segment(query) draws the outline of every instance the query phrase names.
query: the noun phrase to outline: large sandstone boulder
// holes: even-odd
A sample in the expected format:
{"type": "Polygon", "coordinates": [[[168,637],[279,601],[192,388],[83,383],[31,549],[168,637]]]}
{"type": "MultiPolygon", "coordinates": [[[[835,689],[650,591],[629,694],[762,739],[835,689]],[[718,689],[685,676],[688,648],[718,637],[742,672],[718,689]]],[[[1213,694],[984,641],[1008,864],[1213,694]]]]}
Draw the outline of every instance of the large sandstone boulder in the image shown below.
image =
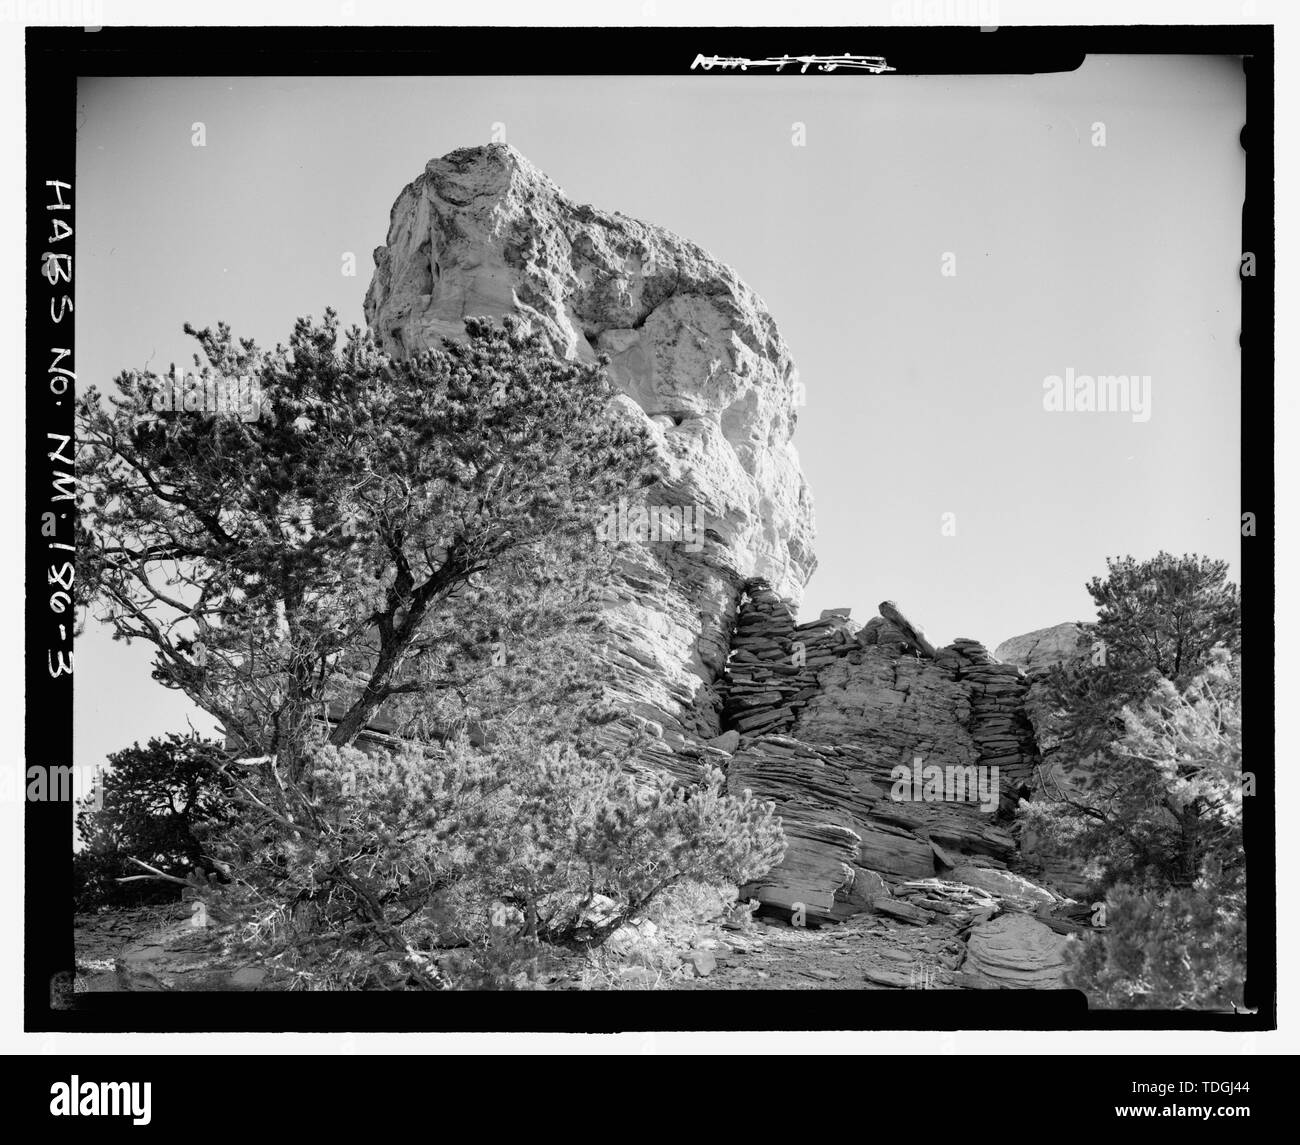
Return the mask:
{"type": "Polygon", "coordinates": [[[660,227],[573,202],[546,176],[508,145],[461,149],[431,162],[398,196],[365,302],[366,319],[387,351],[401,355],[463,336],[464,317],[521,315],[563,355],[586,361],[608,354],[623,413],[647,425],[660,451],[664,503],[696,506],[706,530],[701,547],[670,541],[635,546],[610,606],[610,682],[661,737],[665,767],[685,737],[710,738],[721,732],[712,684],[725,665],[739,587],[747,577],[763,577],[785,598],[797,602],[814,567],[812,505],[792,441],[800,389],[793,360],[762,300],[728,268],[700,247],[660,227]]]}
{"type": "Polygon", "coordinates": [[[1042,922],[1023,913],[1007,913],[973,927],[968,939],[966,961],[963,968],[966,986],[982,989],[1063,989],[1065,936],[1056,933],[1042,922]]]}
{"type": "Polygon", "coordinates": [[[1080,641],[1093,626],[1084,622],[1067,622],[1010,638],[997,646],[993,654],[997,660],[1020,667],[1027,672],[1039,671],[1067,661],[1083,654],[1080,641]]]}

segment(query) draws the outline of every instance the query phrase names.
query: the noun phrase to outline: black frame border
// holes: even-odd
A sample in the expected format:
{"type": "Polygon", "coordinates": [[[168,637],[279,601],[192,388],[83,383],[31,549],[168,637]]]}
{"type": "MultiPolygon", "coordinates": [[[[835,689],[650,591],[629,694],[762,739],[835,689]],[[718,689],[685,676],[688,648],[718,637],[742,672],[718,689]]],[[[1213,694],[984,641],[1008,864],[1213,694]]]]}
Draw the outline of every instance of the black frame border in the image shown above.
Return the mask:
{"type": "Polygon", "coordinates": [[[1202,54],[1242,56],[1247,79],[1246,192],[1242,213],[1242,250],[1256,255],[1255,275],[1241,278],[1241,508],[1256,516],[1256,535],[1242,540],[1243,682],[1250,713],[1243,747],[1260,792],[1246,801],[1245,841],[1254,859],[1249,880],[1248,1012],[1089,1011],[1078,992],[711,991],[436,994],[215,994],[71,993],[74,953],[65,888],[71,886],[72,803],[25,802],[25,1029],[29,1031],[476,1031],[599,1032],[687,1030],[1215,1030],[1244,1032],[1276,1029],[1277,938],[1274,723],[1274,476],[1270,463],[1274,428],[1274,31],[1272,25],[1139,26],[973,28],[935,27],[606,27],[321,27],[29,28],[27,32],[27,313],[25,579],[25,770],[29,763],[72,764],[73,673],[51,676],[51,658],[71,649],[72,613],[52,610],[50,572],[71,554],[48,546],[71,543],[71,502],[51,500],[71,449],[60,442],[73,434],[71,388],[60,394],[51,346],[71,350],[56,366],[75,371],[75,318],[60,296],[75,304],[75,254],[71,282],[51,283],[42,271],[45,252],[73,252],[68,243],[50,242],[54,179],[68,184],[58,216],[76,231],[76,97],[78,77],[170,75],[408,75],[611,74],[709,75],[744,84],[748,71],[691,68],[698,55],[757,59],[789,53],[841,53],[848,49],[885,57],[894,71],[883,76],[842,69],[825,76],[847,82],[888,82],[892,75],[1029,73],[1074,70],[1088,54],[1202,54]],[[69,510],[52,537],[42,534],[42,514],[69,510]]]}

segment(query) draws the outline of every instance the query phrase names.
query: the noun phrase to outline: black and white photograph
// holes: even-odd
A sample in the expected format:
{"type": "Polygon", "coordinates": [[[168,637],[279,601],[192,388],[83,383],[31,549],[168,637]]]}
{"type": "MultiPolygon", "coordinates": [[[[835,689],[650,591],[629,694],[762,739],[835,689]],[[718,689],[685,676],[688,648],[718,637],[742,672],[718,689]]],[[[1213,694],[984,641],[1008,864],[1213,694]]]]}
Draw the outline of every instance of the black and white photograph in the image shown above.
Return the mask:
{"type": "MultiPolygon", "coordinates": [[[[431,26],[322,10],[331,27],[148,27],[79,8],[68,27],[26,27],[26,746],[10,802],[23,839],[23,1026],[47,1054],[73,1052],[77,1033],[197,1035],[313,1030],[350,1055],[369,1031],[495,1033],[616,1034],[709,1030],[745,1043],[749,1032],[928,1031],[927,1053],[963,1053],[962,1031],[1058,1031],[1057,1052],[1140,1053],[1136,1030],[1248,1060],[1277,1029],[1278,919],[1288,911],[1274,762],[1274,546],[1273,22],[1230,3],[1209,23],[1059,26],[973,2],[891,4],[806,27],[679,24],[669,3],[537,26],[431,26]]],[[[1085,1120],[1249,1118],[1245,1072],[1135,1069],[1084,1112],[1085,1120]]],[[[51,1085],[36,1110],[166,1124],[134,1089],[114,1107],[88,1059],[51,1085]]]]}

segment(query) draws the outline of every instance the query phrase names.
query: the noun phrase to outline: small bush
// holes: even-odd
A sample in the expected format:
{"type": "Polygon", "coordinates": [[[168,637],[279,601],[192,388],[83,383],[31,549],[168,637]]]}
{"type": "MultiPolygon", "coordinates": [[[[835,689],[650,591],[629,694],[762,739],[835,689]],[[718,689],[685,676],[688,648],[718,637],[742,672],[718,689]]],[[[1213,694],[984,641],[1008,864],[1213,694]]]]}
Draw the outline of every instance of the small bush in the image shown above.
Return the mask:
{"type": "Polygon", "coordinates": [[[260,944],[303,973],[315,966],[333,981],[375,987],[377,967],[389,964],[389,984],[427,988],[517,987],[536,978],[540,946],[596,947],[628,920],[641,916],[666,889],[691,880],[741,883],[778,863],[786,845],[770,806],[724,793],[721,773],[711,772],[689,791],[661,775],[634,773],[614,759],[582,757],[570,747],[551,743],[523,752],[519,741],[506,735],[482,751],[460,740],[443,753],[417,750],[367,755],[354,749],[315,748],[303,786],[289,782],[269,759],[241,764],[242,813],[223,832],[217,850],[247,902],[263,902],[280,921],[258,931],[260,944]]]}
{"type": "Polygon", "coordinates": [[[198,836],[205,825],[222,822],[230,812],[226,783],[218,770],[223,754],[217,742],[172,734],[163,739],[152,738],[144,748],[137,744],[110,755],[102,781],[102,804],[97,810],[88,798],[77,815],[77,827],[83,846],[74,853],[74,905],[79,912],[179,899],[182,887],[166,880],[144,877],[147,872],[130,860],[137,859],[174,878],[214,874],[214,867],[204,853],[198,836]]]}
{"type": "Polygon", "coordinates": [[[1114,1009],[1230,1010],[1243,1002],[1246,932],[1243,895],[1239,888],[1228,888],[1216,872],[1200,880],[1192,888],[1144,893],[1123,885],[1113,889],[1107,897],[1107,928],[1103,933],[1071,941],[1067,947],[1066,983],[1085,992],[1093,1008],[1114,1009]]]}

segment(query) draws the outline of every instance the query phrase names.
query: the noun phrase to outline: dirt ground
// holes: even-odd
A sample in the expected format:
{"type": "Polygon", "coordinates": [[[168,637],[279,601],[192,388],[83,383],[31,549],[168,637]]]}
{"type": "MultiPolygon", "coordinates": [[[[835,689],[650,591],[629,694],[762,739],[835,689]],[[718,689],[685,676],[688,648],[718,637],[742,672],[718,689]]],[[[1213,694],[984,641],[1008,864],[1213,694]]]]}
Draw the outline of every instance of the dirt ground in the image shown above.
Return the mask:
{"type": "Polygon", "coordinates": [[[864,916],[837,926],[817,929],[795,928],[783,922],[759,923],[737,941],[726,942],[735,952],[719,960],[717,968],[709,976],[680,983],[688,989],[955,989],[953,973],[965,950],[954,929],[942,926],[916,927],[864,916]]]}
{"type": "MultiPolygon", "coordinates": [[[[965,949],[954,928],[940,923],[913,927],[882,916],[862,915],[835,926],[802,929],[777,919],[754,919],[737,930],[706,923],[688,935],[663,936],[630,951],[604,953],[598,958],[573,955],[563,959],[545,979],[546,988],[563,990],[622,989],[755,990],[842,989],[961,989],[959,969],[965,949]]],[[[111,991],[119,988],[113,965],[126,948],[147,935],[184,920],[188,907],[177,905],[76,916],[77,991],[111,991]]]]}
{"type": "Polygon", "coordinates": [[[91,914],[79,914],[74,917],[74,942],[76,957],[75,991],[80,992],[112,991],[118,989],[114,967],[116,960],[133,941],[185,917],[189,908],[184,904],[176,903],[91,914]]]}

